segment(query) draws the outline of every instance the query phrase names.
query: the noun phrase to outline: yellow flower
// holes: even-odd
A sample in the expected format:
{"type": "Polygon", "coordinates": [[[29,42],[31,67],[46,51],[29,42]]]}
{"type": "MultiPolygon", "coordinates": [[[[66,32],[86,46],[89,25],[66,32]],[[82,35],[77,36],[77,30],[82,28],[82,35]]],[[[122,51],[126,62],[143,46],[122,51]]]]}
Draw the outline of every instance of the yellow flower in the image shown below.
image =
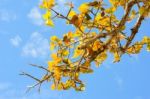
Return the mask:
{"type": "Polygon", "coordinates": [[[43,15],[43,19],[46,20],[50,19],[51,15],[51,12],[49,11],[45,11],[47,12],[43,15]]]}
{"type": "Polygon", "coordinates": [[[62,55],[66,56],[70,53],[69,52],[68,50],[64,50],[63,52],[62,50],[62,55]]]}
{"type": "Polygon", "coordinates": [[[148,44],[147,47],[147,51],[149,51],[150,53],[150,44],[148,44]]]}
{"type": "Polygon", "coordinates": [[[57,36],[53,36],[49,39],[52,41],[57,41],[58,39],[58,37],[57,36]]]}
{"type": "Polygon", "coordinates": [[[55,80],[58,80],[58,82],[61,78],[61,72],[60,68],[56,67],[54,69],[54,74],[55,80]]]}
{"type": "Polygon", "coordinates": [[[50,19],[48,21],[47,19],[45,23],[48,27],[49,26],[53,27],[54,25],[53,21],[50,19]]]}
{"type": "Polygon", "coordinates": [[[88,4],[84,3],[82,4],[81,4],[79,8],[78,8],[80,12],[85,14],[86,13],[89,11],[89,7],[88,4]]]}
{"type": "Polygon", "coordinates": [[[101,63],[107,59],[107,52],[105,51],[103,52],[97,56],[96,60],[95,58],[95,63],[98,68],[100,64],[103,64],[101,63]]]}
{"type": "Polygon", "coordinates": [[[59,83],[58,86],[59,87],[56,89],[61,90],[63,89],[63,87],[62,83],[59,83]]]}
{"type": "Polygon", "coordinates": [[[79,50],[77,47],[74,51],[74,54],[72,58],[76,58],[82,55],[84,51],[83,50],[79,50]]]}
{"type": "Polygon", "coordinates": [[[55,4],[55,0],[43,0],[43,1],[40,7],[43,8],[49,9],[53,7],[55,4]]]}
{"type": "Polygon", "coordinates": [[[116,53],[115,51],[114,56],[114,62],[119,62],[120,60],[120,56],[117,51],[116,53]]]}
{"type": "Polygon", "coordinates": [[[116,11],[116,7],[111,7],[107,9],[104,11],[107,13],[114,13],[116,11]]]}
{"type": "Polygon", "coordinates": [[[51,87],[52,90],[55,90],[56,88],[55,84],[52,84],[51,87]]]}
{"type": "Polygon", "coordinates": [[[53,70],[55,66],[54,62],[52,61],[48,61],[48,69],[49,71],[53,71],[53,70]]]}
{"type": "Polygon", "coordinates": [[[42,16],[45,21],[45,24],[49,26],[54,26],[54,24],[52,20],[51,19],[51,12],[50,11],[46,11],[46,13],[42,16]]]}
{"type": "Polygon", "coordinates": [[[72,18],[75,14],[76,16],[76,12],[72,10],[71,10],[68,16],[68,17],[72,18]]]}
{"type": "Polygon", "coordinates": [[[100,48],[101,48],[102,45],[99,41],[95,41],[92,48],[94,52],[95,51],[96,51],[100,48]]]}
{"type": "Polygon", "coordinates": [[[54,50],[55,46],[56,46],[54,42],[50,42],[50,50],[54,50]]]}
{"type": "Polygon", "coordinates": [[[146,36],[145,35],[142,41],[144,43],[146,43],[150,42],[150,38],[146,36]]]}
{"type": "Polygon", "coordinates": [[[56,65],[62,61],[63,60],[59,57],[58,57],[56,53],[53,53],[51,56],[54,61],[54,62],[56,65]]]}

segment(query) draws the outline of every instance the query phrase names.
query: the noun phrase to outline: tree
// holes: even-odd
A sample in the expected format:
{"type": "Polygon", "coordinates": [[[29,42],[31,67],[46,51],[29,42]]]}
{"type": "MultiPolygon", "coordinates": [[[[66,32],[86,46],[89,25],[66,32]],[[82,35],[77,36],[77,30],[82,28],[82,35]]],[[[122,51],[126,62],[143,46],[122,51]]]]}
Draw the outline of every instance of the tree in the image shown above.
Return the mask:
{"type": "Polygon", "coordinates": [[[73,88],[78,91],[83,91],[85,88],[83,81],[79,78],[81,74],[87,74],[93,72],[91,65],[94,62],[96,66],[100,66],[107,58],[107,54],[113,54],[114,58],[114,63],[120,61],[122,55],[129,54],[139,54],[143,46],[147,46],[147,51],[150,51],[150,37],[145,36],[141,41],[133,41],[141,26],[144,19],[149,17],[150,11],[150,0],[107,0],[111,3],[107,5],[103,0],[92,1],[84,3],[79,6],[78,11],[74,11],[74,6],[72,2],[65,4],[70,8],[66,16],[56,11],[54,8],[57,3],[53,0],[43,0],[42,4],[39,6],[47,12],[43,16],[44,21],[45,19],[45,24],[51,27],[54,27],[53,19],[57,19],[59,18],[66,21],[66,24],[74,26],[74,31],[69,31],[68,33],[64,34],[63,38],[59,38],[56,36],[52,36],[50,40],[50,49],[56,52],[51,54],[52,60],[48,61],[48,69],[42,66],[38,66],[33,64],[30,65],[37,67],[46,71],[46,73],[41,79],[37,79],[37,78],[27,73],[23,72],[22,75],[25,75],[37,81],[37,83],[29,88],[33,88],[39,85],[40,87],[42,83],[46,81],[49,82],[51,81],[53,83],[51,86],[52,89],[62,90],[66,90],[70,88],[73,88]],[[121,9],[125,12],[124,13],[121,18],[117,18],[116,12],[121,9]],[[127,22],[133,24],[134,20],[136,20],[133,27],[127,28],[126,26],[127,22]],[[131,31],[129,33],[125,33],[125,30],[131,31]]]}

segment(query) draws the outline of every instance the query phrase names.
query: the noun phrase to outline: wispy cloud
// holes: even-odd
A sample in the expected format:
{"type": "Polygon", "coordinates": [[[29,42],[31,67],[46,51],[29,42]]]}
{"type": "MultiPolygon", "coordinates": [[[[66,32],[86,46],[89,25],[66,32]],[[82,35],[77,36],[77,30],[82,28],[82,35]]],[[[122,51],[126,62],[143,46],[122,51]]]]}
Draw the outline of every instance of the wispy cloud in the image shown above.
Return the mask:
{"type": "Polygon", "coordinates": [[[71,1],[69,0],[56,0],[57,4],[55,7],[56,11],[60,12],[58,13],[66,14],[68,12],[69,8],[69,7],[65,5],[67,3],[71,1]]]}
{"type": "Polygon", "coordinates": [[[43,35],[37,32],[33,32],[35,33],[32,33],[29,39],[29,41],[27,41],[27,43],[23,46],[22,53],[23,56],[31,56],[36,58],[37,57],[44,57],[48,55],[49,49],[49,43],[47,39],[42,36],[43,35]]]}
{"type": "Polygon", "coordinates": [[[63,98],[62,94],[52,91],[49,89],[42,89],[41,94],[38,93],[38,91],[32,91],[26,94],[25,91],[25,89],[22,89],[14,87],[12,86],[16,86],[14,84],[2,83],[0,81],[0,99],[61,99],[63,98]]]}
{"type": "Polygon", "coordinates": [[[122,88],[123,83],[123,79],[119,78],[118,77],[117,82],[120,88],[121,86],[122,88]]]}
{"type": "Polygon", "coordinates": [[[16,36],[10,39],[10,43],[15,47],[18,47],[22,41],[22,38],[18,35],[16,35],[16,36]]]}
{"type": "Polygon", "coordinates": [[[39,10],[39,8],[35,7],[33,8],[32,8],[30,12],[29,12],[27,16],[29,17],[27,18],[30,18],[33,24],[38,25],[38,26],[43,25],[43,21],[42,16],[39,10]]]}
{"type": "Polygon", "coordinates": [[[124,82],[123,78],[118,75],[116,75],[115,79],[114,79],[119,87],[120,88],[122,88],[124,83],[124,82]]]}
{"type": "Polygon", "coordinates": [[[16,20],[17,16],[17,15],[9,11],[5,10],[0,10],[0,21],[8,22],[16,20]]]}
{"type": "Polygon", "coordinates": [[[9,83],[0,82],[0,91],[4,91],[8,89],[10,89],[8,88],[12,85],[9,83]]]}

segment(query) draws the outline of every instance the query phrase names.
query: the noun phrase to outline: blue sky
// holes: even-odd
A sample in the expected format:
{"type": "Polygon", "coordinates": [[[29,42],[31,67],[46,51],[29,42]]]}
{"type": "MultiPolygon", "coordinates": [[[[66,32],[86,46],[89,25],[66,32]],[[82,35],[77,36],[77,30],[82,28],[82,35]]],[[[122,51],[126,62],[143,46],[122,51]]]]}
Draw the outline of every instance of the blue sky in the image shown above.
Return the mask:
{"type": "MultiPolygon", "coordinates": [[[[62,34],[72,29],[71,27],[64,28],[65,21],[55,21],[57,28],[50,28],[43,25],[43,20],[41,19],[41,15],[42,11],[37,7],[40,1],[36,0],[0,0],[0,99],[71,99],[131,99],[150,99],[150,77],[149,79],[150,71],[150,53],[143,49],[139,55],[126,56],[128,55],[123,56],[121,62],[113,64],[112,62],[113,60],[111,56],[102,64],[100,68],[95,68],[95,73],[88,75],[83,75],[82,78],[86,84],[86,90],[83,92],[75,92],[74,90],[64,91],[54,91],[50,90],[50,84],[45,84],[42,88],[42,92],[39,94],[36,89],[33,90],[25,95],[26,86],[34,83],[33,80],[25,77],[19,76],[20,71],[26,71],[33,74],[38,76],[42,75],[42,71],[29,66],[28,63],[33,63],[42,65],[46,66],[47,61],[49,58],[50,54],[48,46],[49,46],[49,36],[54,35],[62,36],[62,34]]],[[[137,40],[141,39],[145,35],[150,36],[149,29],[150,23],[150,19],[146,19],[143,24],[136,38],[137,40]]],[[[56,9],[63,13],[67,9],[62,5],[67,1],[71,1],[69,0],[58,0],[60,6],[56,9]]],[[[81,2],[85,2],[90,0],[73,0],[73,1],[77,7],[81,2]]]]}

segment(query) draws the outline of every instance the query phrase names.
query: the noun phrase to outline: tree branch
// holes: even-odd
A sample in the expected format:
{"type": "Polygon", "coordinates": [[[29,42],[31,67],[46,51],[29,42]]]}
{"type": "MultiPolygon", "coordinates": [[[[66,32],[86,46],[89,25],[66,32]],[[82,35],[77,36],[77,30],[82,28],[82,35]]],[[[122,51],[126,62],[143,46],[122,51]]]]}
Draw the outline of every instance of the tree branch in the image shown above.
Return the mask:
{"type": "MultiPolygon", "coordinates": [[[[135,36],[138,32],[143,20],[144,20],[144,15],[146,13],[141,14],[143,15],[140,15],[135,25],[131,30],[131,34],[130,37],[129,37],[127,42],[123,49],[124,49],[124,51],[127,49],[132,42],[132,40],[133,40],[135,36]]],[[[150,6],[147,8],[148,10],[150,7],[150,6]]]]}

